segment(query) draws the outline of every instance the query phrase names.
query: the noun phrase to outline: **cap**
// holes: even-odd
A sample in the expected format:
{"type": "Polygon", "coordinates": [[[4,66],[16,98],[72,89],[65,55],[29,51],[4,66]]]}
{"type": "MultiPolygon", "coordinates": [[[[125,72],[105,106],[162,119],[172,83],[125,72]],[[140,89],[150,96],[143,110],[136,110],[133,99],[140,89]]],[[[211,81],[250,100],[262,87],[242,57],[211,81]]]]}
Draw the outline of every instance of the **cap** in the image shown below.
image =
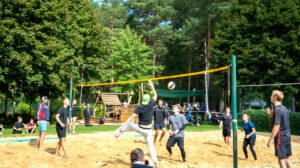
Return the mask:
{"type": "Polygon", "coordinates": [[[149,94],[145,94],[143,97],[142,104],[147,105],[150,100],[150,95],[149,94]]]}
{"type": "Polygon", "coordinates": [[[43,100],[48,99],[48,97],[47,96],[43,96],[42,99],[43,100]]]}

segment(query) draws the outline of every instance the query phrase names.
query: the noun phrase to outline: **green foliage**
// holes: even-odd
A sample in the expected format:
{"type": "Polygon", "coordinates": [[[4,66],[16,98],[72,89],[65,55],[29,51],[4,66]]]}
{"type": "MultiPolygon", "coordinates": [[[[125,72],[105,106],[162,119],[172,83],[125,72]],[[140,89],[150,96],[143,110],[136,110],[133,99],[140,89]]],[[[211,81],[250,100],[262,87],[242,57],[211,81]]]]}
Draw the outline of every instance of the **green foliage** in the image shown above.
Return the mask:
{"type": "Polygon", "coordinates": [[[77,107],[78,115],[78,119],[83,119],[83,116],[82,118],[84,111],[84,107],[77,107]]]}
{"type": "MultiPolygon", "coordinates": [[[[300,82],[300,63],[300,58],[299,35],[300,29],[299,0],[285,0],[287,1],[275,0],[269,1],[259,0],[255,1],[251,0],[234,0],[229,10],[225,13],[216,33],[216,37],[213,41],[213,51],[214,56],[213,63],[213,67],[217,67],[230,64],[230,59],[232,55],[237,55],[237,64],[238,82],[241,84],[278,83],[300,82]]],[[[219,83],[227,83],[223,81],[219,83]]]]}
{"type": "Polygon", "coordinates": [[[106,44],[104,38],[104,28],[97,20],[95,14],[89,5],[88,1],[76,0],[69,1],[65,0],[61,1],[56,0],[42,1],[28,1],[24,0],[16,1],[7,1],[0,1],[0,56],[1,60],[0,65],[0,81],[1,91],[11,98],[16,99],[21,93],[25,95],[28,102],[32,102],[37,96],[48,95],[51,97],[58,97],[63,96],[64,92],[68,85],[68,81],[72,76],[76,82],[80,77],[79,68],[83,67],[86,74],[85,78],[89,83],[96,80],[100,80],[105,72],[105,62],[107,54],[106,44]]]}
{"type": "MultiPolygon", "coordinates": [[[[254,124],[257,131],[268,131],[268,132],[272,131],[273,125],[273,119],[271,118],[267,115],[265,110],[260,110],[248,109],[243,111],[243,114],[249,114],[251,118],[251,120],[254,124]]],[[[300,113],[294,112],[293,113],[289,113],[290,124],[291,134],[296,135],[300,135],[300,127],[299,123],[300,119],[300,113]]]]}
{"type": "MultiPolygon", "coordinates": [[[[126,30],[120,32],[119,38],[113,37],[111,44],[113,48],[109,65],[114,65],[114,69],[111,70],[109,75],[115,79],[113,80],[120,81],[124,81],[131,80],[148,78],[152,77],[152,71],[161,67],[153,67],[152,62],[149,58],[153,51],[150,47],[142,43],[142,36],[138,36],[134,31],[127,27],[126,30]]],[[[130,84],[117,85],[112,87],[113,92],[129,92],[134,91],[136,96],[138,93],[139,83],[134,83],[130,84]]]]}

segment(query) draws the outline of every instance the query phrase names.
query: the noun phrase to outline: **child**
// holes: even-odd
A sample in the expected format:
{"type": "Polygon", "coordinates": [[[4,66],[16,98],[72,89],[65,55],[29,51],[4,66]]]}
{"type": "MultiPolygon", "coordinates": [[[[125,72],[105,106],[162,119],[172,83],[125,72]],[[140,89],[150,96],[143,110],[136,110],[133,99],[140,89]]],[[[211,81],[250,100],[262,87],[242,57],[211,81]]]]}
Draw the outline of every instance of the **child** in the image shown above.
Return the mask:
{"type": "Polygon", "coordinates": [[[250,121],[250,116],[248,114],[244,114],[243,117],[241,132],[245,130],[245,136],[243,144],[243,149],[246,159],[248,159],[247,146],[250,145],[250,149],[255,160],[256,162],[257,160],[256,153],[254,149],[254,147],[256,139],[256,132],[254,124],[250,121]]]}
{"type": "Polygon", "coordinates": [[[144,136],[146,143],[152,159],[155,164],[155,167],[158,167],[158,163],[157,154],[154,145],[153,140],[152,123],[154,106],[155,102],[157,99],[157,94],[154,88],[154,85],[150,80],[148,84],[150,86],[153,92],[153,97],[151,100],[149,94],[145,94],[143,97],[142,104],[137,107],[134,112],[122,126],[118,128],[115,132],[115,136],[116,138],[120,136],[123,132],[131,130],[135,131],[139,133],[144,136]],[[138,117],[139,121],[137,125],[133,121],[133,120],[138,117]]]}
{"type": "Polygon", "coordinates": [[[231,136],[231,130],[232,116],[230,114],[230,109],[228,106],[226,109],[226,113],[221,119],[220,125],[219,127],[220,129],[223,125],[223,133],[224,141],[227,146],[227,149],[229,149],[230,143],[229,139],[231,136]]]}
{"type": "Polygon", "coordinates": [[[0,135],[3,134],[4,130],[4,128],[2,124],[0,124],[0,135]]]}
{"type": "Polygon", "coordinates": [[[29,133],[34,133],[35,132],[36,124],[35,124],[33,119],[31,118],[29,123],[27,125],[26,132],[29,133]]]}
{"type": "Polygon", "coordinates": [[[184,130],[186,126],[187,122],[188,123],[185,117],[181,114],[179,114],[181,108],[179,104],[173,106],[173,112],[174,114],[168,117],[168,120],[167,127],[169,131],[170,135],[169,139],[168,139],[166,147],[169,153],[169,158],[170,160],[172,155],[172,151],[171,147],[175,147],[174,146],[176,142],[181,151],[183,162],[187,161],[185,160],[186,156],[184,148],[184,136],[185,132],[184,130]],[[170,130],[170,125],[172,126],[172,130],[170,130]]]}
{"type": "Polygon", "coordinates": [[[68,111],[67,109],[70,103],[68,98],[64,98],[63,101],[63,106],[59,108],[59,109],[55,117],[56,121],[57,121],[56,125],[56,129],[59,140],[58,145],[57,143],[56,151],[55,155],[59,155],[60,148],[62,147],[64,151],[66,159],[67,157],[68,159],[68,154],[67,154],[65,145],[66,137],[66,133],[67,123],[69,126],[71,132],[71,128],[68,117],[68,111]]]}
{"type": "Polygon", "coordinates": [[[22,134],[23,133],[21,129],[23,125],[25,129],[26,127],[26,126],[22,121],[22,117],[18,116],[17,118],[17,122],[15,122],[13,128],[13,132],[11,133],[16,134],[22,134]]]}

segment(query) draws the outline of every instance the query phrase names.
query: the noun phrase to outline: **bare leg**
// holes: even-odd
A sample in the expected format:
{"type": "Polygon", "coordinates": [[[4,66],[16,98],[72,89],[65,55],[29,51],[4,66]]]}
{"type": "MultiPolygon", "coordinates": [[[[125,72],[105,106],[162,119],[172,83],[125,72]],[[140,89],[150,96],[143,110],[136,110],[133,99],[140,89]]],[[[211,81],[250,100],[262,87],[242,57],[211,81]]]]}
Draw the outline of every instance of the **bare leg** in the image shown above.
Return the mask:
{"type": "Polygon", "coordinates": [[[159,130],[155,130],[154,143],[155,144],[158,136],[159,134],[159,130]]]}
{"type": "Polygon", "coordinates": [[[35,148],[39,148],[40,146],[40,141],[41,133],[43,132],[40,132],[37,138],[35,148]]]}
{"type": "Polygon", "coordinates": [[[62,142],[61,138],[60,138],[57,144],[56,151],[55,155],[57,156],[61,155],[59,153],[61,146],[61,140],[62,142]]]}
{"type": "Polygon", "coordinates": [[[75,130],[76,122],[76,117],[73,117],[72,120],[73,130],[73,134],[75,134],[75,130]]]}
{"type": "Polygon", "coordinates": [[[28,134],[28,130],[29,129],[25,128],[26,130],[27,135],[28,134]]]}
{"type": "Polygon", "coordinates": [[[166,132],[166,129],[164,128],[162,128],[162,133],[160,139],[159,140],[161,146],[162,144],[162,140],[166,132]]]}
{"type": "Polygon", "coordinates": [[[227,146],[228,150],[230,146],[230,139],[231,138],[227,137],[227,146]]]}
{"type": "Polygon", "coordinates": [[[60,139],[63,139],[61,141],[61,145],[63,149],[65,154],[65,158],[68,158],[69,156],[67,153],[65,145],[66,139],[65,137],[60,139]]]}
{"type": "Polygon", "coordinates": [[[47,132],[43,131],[42,130],[40,140],[39,149],[42,150],[43,148],[42,147],[43,143],[46,133],[47,132]]]}
{"type": "Polygon", "coordinates": [[[292,166],[292,164],[289,158],[290,157],[286,157],[285,160],[286,166],[287,168],[291,168],[292,166]]]}
{"type": "Polygon", "coordinates": [[[279,158],[278,156],[278,161],[280,165],[280,168],[287,168],[286,165],[286,163],[285,158],[279,158]]]}

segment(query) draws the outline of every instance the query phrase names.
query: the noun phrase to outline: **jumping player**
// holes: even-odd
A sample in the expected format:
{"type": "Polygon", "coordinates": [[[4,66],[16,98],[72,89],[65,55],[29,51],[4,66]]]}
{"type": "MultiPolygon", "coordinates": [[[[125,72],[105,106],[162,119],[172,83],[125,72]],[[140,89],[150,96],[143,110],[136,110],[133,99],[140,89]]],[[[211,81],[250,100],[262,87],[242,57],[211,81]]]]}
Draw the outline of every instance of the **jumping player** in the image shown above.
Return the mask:
{"type": "Polygon", "coordinates": [[[223,133],[224,141],[227,147],[228,150],[230,145],[231,130],[232,120],[232,116],[230,114],[230,109],[228,106],[226,109],[226,113],[221,119],[220,125],[219,127],[220,129],[223,125],[223,133]]]}
{"type": "Polygon", "coordinates": [[[161,136],[159,140],[160,145],[162,145],[161,143],[162,139],[164,136],[166,132],[165,126],[167,123],[168,113],[166,109],[163,105],[163,102],[160,98],[158,101],[158,106],[155,106],[154,109],[154,127],[155,131],[154,142],[155,145],[158,136],[159,134],[159,129],[163,130],[161,136]]]}
{"type": "Polygon", "coordinates": [[[50,126],[50,123],[48,122],[50,117],[49,109],[47,105],[48,101],[48,97],[47,96],[43,96],[42,99],[43,102],[40,105],[37,114],[37,124],[39,127],[39,137],[38,135],[35,147],[41,150],[42,150],[42,147],[44,139],[46,134],[47,128],[47,126],[50,126]]]}
{"type": "Polygon", "coordinates": [[[63,106],[59,108],[59,109],[55,117],[56,121],[57,121],[56,126],[56,130],[59,140],[56,148],[56,152],[55,155],[59,155],[60,148],[62,147],[65,154],[66,159],[68,156],[65,145],[66,139],[66,133],[67,123],[69,127],[71,132],[71,128],[68,117],[68,111],[67,109],[70,103],[68,98],[64,98],[63,101],[63,106]]]}
{"type": "Polygon", "coordinates": [[[248,159],[247,146],[250,145],[250,149],[255,160],[256,162],[257,160],[256,153],[254,149],[254,147],[256,139],[256,132],[254,124],[250,121],[250,116],[248,114],[244,114],[243,117],[241,132],[244,131],[245,131],[245,136],[243,144],[243,149],[246,159],[248,159]]]}
{"type": "Polygon", "coordinates": [[[157,94],[151,81],[149,81],[148,84],[151,88],[153,92],[153,97],[151,100],[149,94],[145,94],[143,97],[142,104],[137,107],[134,112],[122,126],[118,128],[115,132],[115,136],[116,138],[120,136],[123,132],[131,130],[135,131],[139,133],[144,136],[149,151],[152,159],[155,164],[156,167],[158,167],[158,161],[156,151],[154,147],[153,138],[152,128],[153,110],[155,102],[157,99],[157,94]],[[136,117],[137,119],[137,116],[139,121],[137,125],[133,122],[136,117]]]}
{"type": "Polygon", "coordinates": [[[174,147],[175,143],[176,145],[176,142],[180,149],[183,161],[184,163],[186,160],[186,156],[184,148],[184,139],[185,133],[184,129],[185,129],[187,122],[186,117],[179,113],[181,109],[181,106],[178,104],[174,105],[173,106],[173,112],[174,114],[169,116],[168,119],[167,128],[169,131],[170,136],[169,137],[166,147],[169,153],[169,160],[170,160],[172,155],[172,151],[171,147],[174,147]],[[170,125],[172,126],[172,130],[170,130],[170,125]]]}
{"type": "Polygon", "coordinates": [[[282,103],[284,96],[282,92],[275,89],[272,93],[271,98],[271,102],[274,104],[275,108],[274,114],[272,115],[271,111],[268,107],[267,112],[267,114],[273,117],[274,122],[274,126],[268,142],[267,145],[269,147],[272,140],[274,137],[275,152],[275,156],[278,157],[278,161],[280,165],[281,168],[288,168],[293,167],[289,158],[292,154],[291,143],[290,126],[289,121],[289,114],[288,110],[282,103]]]}

